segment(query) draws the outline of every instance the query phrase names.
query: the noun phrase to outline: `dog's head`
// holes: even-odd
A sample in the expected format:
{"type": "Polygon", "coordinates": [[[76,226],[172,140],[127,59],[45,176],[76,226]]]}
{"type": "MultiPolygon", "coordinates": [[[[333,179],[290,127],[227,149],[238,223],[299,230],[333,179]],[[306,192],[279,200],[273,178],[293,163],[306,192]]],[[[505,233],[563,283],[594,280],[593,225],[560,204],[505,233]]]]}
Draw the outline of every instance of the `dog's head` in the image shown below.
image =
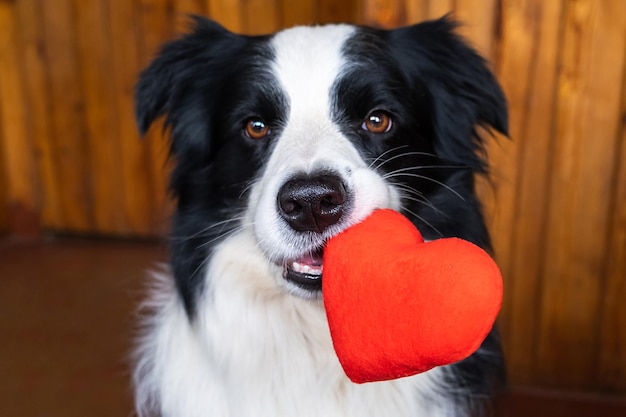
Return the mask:
{"type": "Polygon", "coordinates": [[[136,94],[138,123],[144,133],[158,116],[165,114],[171,137],[171,150],[177,162],[170,184],[178,200],[172,247],[176,280],[189,309],[193,307],[193,295],[203,279],[199,272],[208,253],[201,251],[242,225],[252,230],[257,244],[270,263],[284,265],[284,282],[291,291],[307,297],[320,291],[321,251],[328,238],[365,217],[376,208],[389,207],[403,212],[430,238],[455,235],[488,247],[488,239],[474,193],[474,173],[485,171],[481,140],[474,127],[489,126],[506,133],[507,126],[506,104],[501,89],[482,59],[453,32],[455,24],[444,19],[388,31],[348,25],[293,28],[270,36],[252,37],[233,34],[212,22],[197,18],[192,33],[165,46],[161,53],[141,75],[136,94]]]}

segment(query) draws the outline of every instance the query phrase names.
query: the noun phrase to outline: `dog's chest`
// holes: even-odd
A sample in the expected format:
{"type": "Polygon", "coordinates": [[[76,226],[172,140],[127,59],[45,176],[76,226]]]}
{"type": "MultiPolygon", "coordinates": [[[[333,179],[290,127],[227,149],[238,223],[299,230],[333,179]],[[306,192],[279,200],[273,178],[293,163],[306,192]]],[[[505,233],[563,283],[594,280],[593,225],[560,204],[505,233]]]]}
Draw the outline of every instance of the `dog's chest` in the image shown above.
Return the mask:
{"type": "Polygon", "coordinates": [[[334,352],[323,307],[319,301],[304,300],[283,294],[276,288],[275,273],[262,257],[257,257],[245,239],[235,238],[215,253],[208,272],[210,285],[203,314],[195,329],[211,359],[211,385],[222,394],[218,404],[206,404],[207,407],[228,411],[228,416],[361,416],[407,416],[434,415],[424,399],[431,397],[437,372],[390,382],[357,385],[347,379],[334,352]]]}

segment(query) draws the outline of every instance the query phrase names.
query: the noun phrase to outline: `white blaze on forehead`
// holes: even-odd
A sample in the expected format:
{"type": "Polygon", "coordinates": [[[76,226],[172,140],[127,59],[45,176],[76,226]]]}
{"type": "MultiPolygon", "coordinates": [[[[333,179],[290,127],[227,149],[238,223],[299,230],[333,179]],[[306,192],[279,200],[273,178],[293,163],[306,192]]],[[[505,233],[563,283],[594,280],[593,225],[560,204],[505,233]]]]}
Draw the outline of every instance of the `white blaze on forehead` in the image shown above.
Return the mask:
{"type": "Polygon", "coordinates": [[[275,62],[274,67],[275,75],[289,99],[290,110],[288,122],[305,122],[315,120],[319,123],[324,119],[329,120],[331,115],[331,90],[338,78],[346,61],[342,54],[342,49],[346,41],[355,31],[354,26],[344,25],[330,25],[317,27],[298,27],[286,30],[276,34],[272,41],[275,54],[275,62]]]}
{"type": "MultiPolygon", "coordinates": [[[[332,235],[361,220],[376,208],[395,206],[398,199],[382,177],[369,168],[356,146],[342,131],[333,112],[333,88],[351,63],[346,58],[343,53],[344,46],[356,30],[354,26],[344,25],[332,25],[317,27],[297,27],[276,34],[271,41],[274,57],[270,70],[288,102],[288,109],[284,124],[273,139],[275,143],[261,177],[251,190],[247,221],[252,225],[257,242],[267,257],[276,263],[303,256],[316,250],[332,235]],[[305,234],[294,231],[281,216],[277,201],[281,188],[288,180],[300,175],[311,175],[328,172],[339,176],[350,197],[349,207],[342,220],[320,234],[305,234]]],[[[304,266],[291,264],[294,270],[307,273],[304,266]]],[[[313,273],[322,273],[319,267],[313,273]]]]}
{"type": "Polygon", "coordinates": [[[328,25],[315,27],[298,27],[286,30],[275,35],[271,43],[275,54],[272,71],[288,102],[288,111],[284,127],[273,153],[266,166],[265,177],[284,177],[294,172],[311,172],[321,168],[331,169],[360,163],[360,158],[356,150],[345,137],[333,119],[333,88],[348,64],[342,51],[346,42],[355,33],[355,27],[348,25],[328,25]],[[327,164],[329,159],[333,160],[334,167],[327,164]]]}

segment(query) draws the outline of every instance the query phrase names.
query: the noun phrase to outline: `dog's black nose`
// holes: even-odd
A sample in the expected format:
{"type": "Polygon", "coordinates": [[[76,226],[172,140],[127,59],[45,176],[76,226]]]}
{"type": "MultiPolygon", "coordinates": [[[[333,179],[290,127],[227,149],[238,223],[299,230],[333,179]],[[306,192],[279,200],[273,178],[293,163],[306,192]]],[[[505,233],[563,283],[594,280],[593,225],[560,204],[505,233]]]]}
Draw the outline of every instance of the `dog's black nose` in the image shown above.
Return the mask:
{"type": "Polygon", "coordinates": [[[286,182],[280,189],[278,195],[278,207],[280,215],[294,230],[302,232],[311,231],[320,233],[339,221],[343,215],[347,197],[346,190],[340,178],[333,175],[321,175],[310,178],[294,179],[286,182]]]}

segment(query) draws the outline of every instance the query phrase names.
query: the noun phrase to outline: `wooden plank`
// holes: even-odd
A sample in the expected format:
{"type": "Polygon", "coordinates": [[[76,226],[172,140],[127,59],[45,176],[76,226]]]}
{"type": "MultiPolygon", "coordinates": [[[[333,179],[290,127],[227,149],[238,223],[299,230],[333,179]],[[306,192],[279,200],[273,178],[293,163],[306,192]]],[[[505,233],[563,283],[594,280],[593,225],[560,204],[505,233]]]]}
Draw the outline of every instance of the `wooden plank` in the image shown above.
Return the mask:
{"type": "Polygon", "coordinates": [[[426,0],[427,2],[426,11],[428,19],[437,19],[441,17],[454,11],[455,0],[426,0]]]}
{"type": "MultiPolygon", "coordinates": [[[[6,158],[4,150],[6,138],[5,139],[3,129],[0,129],[0,238],[8,232],[9,225],[8,214],[9,198],[7,188],[8,190],[8,180],[7,178],[8,174],[7,167],[5,163],[5,158],[6,158]]],[[[5,103],[0,102],[0,125],[3,125],[2,114],[3,116],[2,107],[5,103]]],[[[0,77],[2,77],[1,73],[0,77]]]]}
{"type": "Polygon", "coordinates": [[[16,17],[21,33],[21,45],[24,62],[25,89],[29,112],[29,120],[35,148],[35,157],[41,185],[41,223],[44,228],[60,229],[64,227],[60,193],[60,184],[55,163],[52,137],[53,133],[50,112],[51,105],[49,80],[47,76],[48,69],[45,57],[45,48],[46,44],[40,0],[20,0],[16,5],[16,17]]]}
{"type": "Polygon", "coordinates": [[[150,149],[147,141],[143,141],[139,139],[134,116],[134,88],[139,70],[139,57],[137,41],[137,34],[135,26],[138,18],[133,2],[127,1],[113,1],[108,3],[110,18],[110,30],[112,77],[116,100],[115,107],[117,111],[117,139],[120,143],[121,151],[120,169],[123,180],[120,186],[123,194],[124,212],[125,222],[130,233],[141,235],[150,235],[155,233],[154,207],[150,159],[150,149]]]}
{"type": "Polygon", "coordinates": [[[510,263],[514,209],[516,205],[516,199],[518,168],[518,155],[523,142],[521,137],[526,116],[526,106],[529,84],[530,64],[528,60],[535,52],[533,47],[537,30],[533,21],[528,22],[520,12],[526,8],[527,4],[507,2],[502,11],[502,26],[501,37],[497,41],[503,53],[497,55],[497,60],[494,66],[498,67],[499,79],[506,96],[509,108],[509,133],[513,140],[509,141],[499,136],[494,142],[486,135],[490,167],[489,178],[478,177],[478,192],[483,204],[486,219],[492,238],[495,256],[502,273],[506,289],[500,318],[502,335],[508,359],[510,343],[506,343],[514,330],[509,322],[511,309],[515,299],[511,288],[514,281],[510,263]]]}
{"type": "Polygon", "coordinates": [[[279,29],[279,16],[277,12],[277,5],[276,0],[248,0],[241,2],[243,25],[243,32],[247,34],[260,35],[271,33],[279,29]]]}
{"type": "MultiPolygon", "coordinates": [[[[168,138],[163,133],[162,121],[154,124],[144,139],[147,144],[150,155],[150,171],[153,210],[153,228],[160,233],[165,232],[168,228],[168,221],[172,207],[168,192],[168,181],[171,164],[168,160],[169,150],[168,138]]],[[[154,58],[164,43],[174,37],[172,17],[170,13],[171,5],[168,0],[138,0],[138,19],[142,28],[141,35],[138,39],[139,43],[140,67],[144,67],[154,58]]]]}
{"type": "Polygon", "coordinates": [[[281,0],[280,4],[281,16],[281,27],[287,28],[299,25],[308,25],[316,23],[317,15],[316,0],[304,0],[296,2],[289,0],[281,0]]]}
{"type": "Polygon", "coordinates": [[[84,103],[80,88],[76,46],[75,25],[69,0],[60,0],[55,2],[41,1],[41,6],[46,39],[45,58],[48,70],[48,79],[47,83],[50,87],[50,112],[52,123],[52,133],[49,139],[52,143],[54,163],[58,184],[62,221],[61,227],[65,230],[76,232],[92,232],[93,224],[89,186],[89,178],[91,171],[88,167],[87,148],[84,122],[84,103]]]}
{"type": "Polygon", "coordinates": [[[620,112],[621,90],[615,86],[622,86],[624,65],[626,2],[581,1],[566,3],[564,36],[558,84],[558,92],[556,140],[552,168],[543,288],[540,305],[542,314],[535,364],[536,381],[547,386],[557,386],[569,389],[591,389],[596,372],[594,363],[600,307],[599,303],[603,290],[602,279],[608,251],[607,239],[611,216],[609,212],[615,168],[616,132],[622,120],[620,112]]]}
{"type": "MultiPolygon", "coordinates": [[[[497,42],[495,26],[497,8],[495,0],[458,0],[441,2],[430,0],[428,4],[428,13],[430,18],[439,18],[445,15],[449,14],[461,24],[456,31],[488,61],[492,69],[495,73],[500,62],[495,54],[497,42]]],[[[477,176],[476,181],[477,192],[484,206],[486,219],[492,234],[497,235],[495,220],[500,215],[502,195],[513,192],[515,185],[515,178],[510,171],[516,166],[511,164],[515,159],[515,149],[517,145],[508,141],[500,135],[494,133],[496,140],[492,140],[487,132],[479,129],[479,133],[487,139],[486,148],[491,159],[492,167],[491,178],[477,176]]],[[[505,258],[496,258],[505,277],[508,273],[505,258]]],[[[506,308],[512,303],[507,299],[504,305],[502,318],[506,318],[506,308]]],[[[495,241],[496,256],[500,254],[499,242],[495,241]]],[[[507,329],[503,330],[505,337],[507,329]]],[[[505,296],[509,295],[508,291],[505,296]]]]}
{"type": "Polygon", "coordinates": [[[6,186],[5,197],[7,201],[9,210],[5,212],[5,220],[12,231],[20,234],[24,233],[31,234],[38,225],[28,224],[33,222],[37,223],[39,208],[38,193],[38,179],[33,159],[34,149],[30,127],[28,124],[26,99],[25,94],[19,33],[16,24],[15,8],[13,4],[0,1],[0,115],[3,144],[3,158],[2,164],[6,186]]]}
{"type": "Polygon", "coordinates": [[[607,258],[607,265],[606,284],[603,296],[599,328],[601,329],[598,346],[598,363],[595,384],[601,390],[614,393],[626,393],[626,304],[623,299],[626,292],[626,117],[626,65],[621,69],[624,76],[622,83],[622,122],[617,134],[618,140],[615,154],[617,168],[614,191],[614,198],[611,207],[611,220],[609,246],[607,258]]]}
{"type": "Polygon", "coordinates": [[[552,140],[555,88],[559,43],[561,3],[538,0],[506,1],[502,4],[502,24],[498,58],[499,76],[509,103],[511,141],[501,140],[489,147],[493,171],[494,198],[490,203],[490,225],[496,256],[505,280],[505,299],[500,319],[511,383],[524,385],[532,382],[532,357],[537,329],[538,312],[536,304],[544,258],[546,209],[548,188],[545,179],[549,174],[549,158],[552,140]]]}
{"type": "MultiPolygon", "coordinates": [[[[8,167],[6,161],[5,147],[8,140],[5,136],[4,129],[0,129],[0,236],[6,234],[9,228],[8,209],[10,202],[8,188],[8,167]]],[[[0,20],[4,21],[11,14],[11,10],[8,4],[0,4],[0,20]]],[[[3,109],[7,104],[0,100],[0,126],[5,126],[3,121],[4,113],[3,109]]],[[[0,27],[0,37],[7,42],[10,38],[6,33],[7,29],[4,25],[0,27]]],[[[5,48],[0,49],[0,56],[4,59],[3,55],[5,48]]],[[[0,72],[0,81],[4,77],[4,73],[0,72]]],[[[0,89],[0,97],[2,97],[2,92],[0,89]]],[[[0,71],[5,71],[1,66],[0,71]]],[[[0,88],[2,87],[0,82],[0,88]]]]}
{"type": "Polygon", "coordinates": [[[174,8],[175,30],[178,33],[183,33],[188,32],[190,20],[190,15],[206,15],[207,12],[206,7],[207,5],[205,0],[176,0],[173,4],[174,8]]]}
{"type": "Polygon", "coordinates": [[[497,5],[497,0],[456,0],[455,3],[454,17],[463,23],[458,29],[459,33],[466,37],[472,44],[483,56],[489,60],[494,60],[495,40],[495,28],[497,5]]]}
{"type": "MultiPolygon", "coordinates": [[[[498,59],[494,55],[497,39],[495,38],[496,0],[458,0],[442,1],[428,0],[428,18],[439,18],[445,15],[449,15],[460,23],[457,32],[466,39],[466,41],[491,63],[495,72],[498,59]]],[[[493,210],[497,206],[496,195],[491,180],[481,176],[477,178],[477,192],[485,206],[486,217],[490,218],[494,216],[493,210]]],[[[495,151],[503,155],[507,155],[506,147],[511,145],[500,137],[498,144],[506,148],[495,151]]],[[[490,154],[493,154],[492,148],[497,148],[493,142],[489,142],[486,147],[490,154]]]]}
{"type": "Polygon", "coordinates": [[[325,23],[362,23],[361,5],[358,0],[347,0],[343,1],[329,0],[318,0],[318,22],[322,24],[325,23]]]}
{"type": "Polygon", "coordinates": [[[170,0],[135,0],[137,7],[137,22],[140,26],[138,41],[138,50],[142,67],[148,65],[156,56],[160,50],[164,42],[171,40],[176,34],[174,28],[171,13],[171,7],[170,0]]]}
{"type": "Polygon", "coordinates": [[[364,23],[372,27],[390,28],[400,26],[406,23],[406,14],[404,2],[400,2],[395,0],[369,0],[362,2],[362,14],[364,23]]]}
{"type": "Polygon", "coordinates": [[[108,234],[128,233],[124,220],[123,209],[123,193],[119,192],[123,181],[119,164],[121,154],[119,138],[117,134],[117,116],[114,112],[116,99],[111,76],[113,72],[111,47],[108,30],[109,22],[108,10],[102,1],[93,1],[73,0],[74,15],[76,26],[78,57],[85,108],[86,135],[83,139],[88,145],[88,152],[84,157],[89,160],[89,170],[91,174],[91,182],[92,206],[94,221],[92,232],[108,234]]]}
{"type": "Polygon", "coordinates": [[[209,17],[217,21],[226,28],[235,32],[240,32],[244,29],[242,9],[240,4],[240,0],[206,0],[209,1],[207,9],[209,17]]]}
{"type": "Polygon", "coordinates": [[[405,13],[404,14],[404,24],[413,24],[429,19],[429,9],[428,11],[429,4],[429,0],[422,0],[418,1],[414,0],[405,0],[403,5],[405,13]]]}

